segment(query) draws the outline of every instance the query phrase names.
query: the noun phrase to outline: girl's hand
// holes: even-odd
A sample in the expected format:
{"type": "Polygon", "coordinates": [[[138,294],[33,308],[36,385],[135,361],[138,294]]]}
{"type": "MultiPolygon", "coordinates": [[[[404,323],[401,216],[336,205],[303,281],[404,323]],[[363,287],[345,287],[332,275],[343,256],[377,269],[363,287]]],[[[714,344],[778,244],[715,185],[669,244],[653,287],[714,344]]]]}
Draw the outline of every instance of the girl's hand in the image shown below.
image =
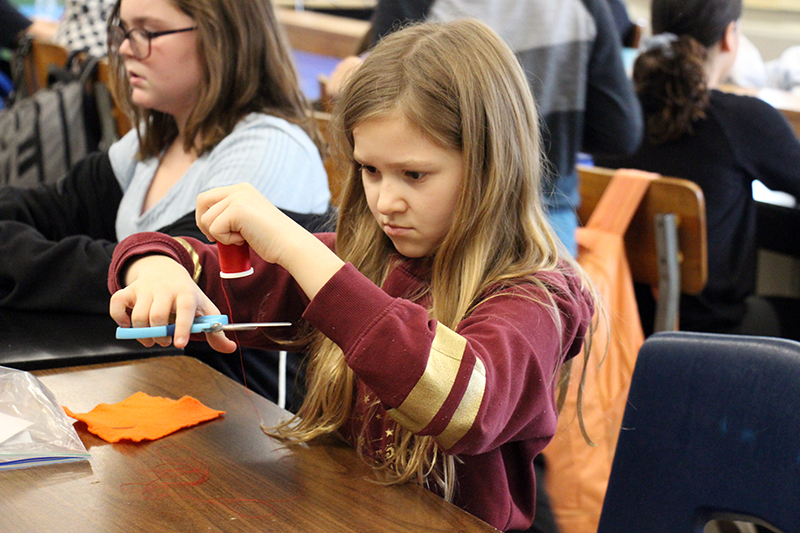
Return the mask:
{"type": "Polygon", "coordinates": [[[291,235],[306,231],[273,205],[254,187],[246,182],[233,186],[217,188],[200,194],[197,200],[196,219],[198,227],[209,239],[227,244],[235,244],[248,243],[259,256],[270,263],[283,264],[282,259],[286,253],[286,244],[291,235]]]}
{"type": "Polygon", "coordinates": [[[339,258],[318,239],[278,209],[265,198],[250,184],[244,183],[228,187],[213,189],[198,196],[196,213],[197,225],[209,239],[228,244],[248,243],[255,252],[267,262],[278,264],[287,269],[309,298],[313,299],[317,292],[344,264],[339,258]]]}
{"type": "MultiPolygon", "coordinates": [[[[169,325],[171,316],[175,318],[174,345],[178,348],[184,348],[189,340],[190,330],[195,317],[221,313],[192,280],[188,272],[179,264],[170,258],[162,255],[149,255],[132,262],[126,274],[126,288],[119,290],[110,299],[110,314],[120,327],[143,327],[169,325]]],[[[236,349],[236,344],[225,337],[224,332],[206,333],[210,347],[220,352],[231,353],[236,349]]],[[[140,339],[141,344],[150,347],[156,343],[166,347],[172,343],[173,339],[166,337],[154,339],[140,339]]]]}

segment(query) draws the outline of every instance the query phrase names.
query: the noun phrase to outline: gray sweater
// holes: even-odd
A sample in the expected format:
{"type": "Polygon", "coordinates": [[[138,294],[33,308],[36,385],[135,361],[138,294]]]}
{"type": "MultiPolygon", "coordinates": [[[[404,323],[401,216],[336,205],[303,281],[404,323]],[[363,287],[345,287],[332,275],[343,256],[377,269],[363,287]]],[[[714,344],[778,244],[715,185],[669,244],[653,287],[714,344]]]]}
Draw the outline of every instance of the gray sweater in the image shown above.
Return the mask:
{"type": "Polygon", "coordinates": [[[543,144],[553,178],[546,190],[548,207],[558,209],[576,207],[579,201],[577,178],[575,167],[578,151],[594,154],[632,154],[638,147],[643,135],[643,123],[638,102],[622,62],[620,41],[606,0],[496,0],[488,1],[466,0],[379,0],[374,21],[375,38],[379,39],[408,21],[425,20],[446,21],[461,17],[477,18],[492,27],[515,51],[529,79],[542,122],[543,144]]]}

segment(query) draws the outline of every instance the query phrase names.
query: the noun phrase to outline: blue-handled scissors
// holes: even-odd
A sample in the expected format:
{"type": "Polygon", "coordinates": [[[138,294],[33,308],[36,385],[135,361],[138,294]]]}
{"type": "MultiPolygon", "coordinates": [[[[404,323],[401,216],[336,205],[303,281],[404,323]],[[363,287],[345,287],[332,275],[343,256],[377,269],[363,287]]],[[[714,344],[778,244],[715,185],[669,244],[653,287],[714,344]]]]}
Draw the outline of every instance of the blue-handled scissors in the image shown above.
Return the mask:
{"type": "MultiPolygon", "coordinates": [[[[208,315],[195,318],[190,331],[192,334],[233,330],[250,330],[262,327],[282,327],[291,326],[291,322],[275,322],[230,324],[227,315],[208,315]]],[[[118,327],[116,331],[116,339],[136,339],[147,338],[170,337],[174,335],[175,327],[174,323],[166,326],[136,327],[118,327]]]]}

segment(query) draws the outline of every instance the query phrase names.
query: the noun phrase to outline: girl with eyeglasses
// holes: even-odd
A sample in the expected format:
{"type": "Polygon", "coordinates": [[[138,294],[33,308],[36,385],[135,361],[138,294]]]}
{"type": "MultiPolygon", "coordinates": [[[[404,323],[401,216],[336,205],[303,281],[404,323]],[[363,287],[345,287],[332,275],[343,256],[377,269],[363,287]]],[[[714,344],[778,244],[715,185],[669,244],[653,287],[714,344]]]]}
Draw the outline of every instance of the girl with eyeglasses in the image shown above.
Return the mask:
{"type": "Polygon", "coordinates": [[[118,0],[108,20],[109,52],[114,97],[134,127],[106,152],[89,155],[56,185],[44,185],[34,189],[0,188],[0,307],[107,313],[109,294],[103,282],[116,242],[136,232],[151,230],[202,237],[195,225],[194,211],[198,194],[211,188],[246,182],[294,218],[303,221],[327,211],[330,196],[321,156],[319,135],[299,86],[288,47],[269,0],[118,0]]]}

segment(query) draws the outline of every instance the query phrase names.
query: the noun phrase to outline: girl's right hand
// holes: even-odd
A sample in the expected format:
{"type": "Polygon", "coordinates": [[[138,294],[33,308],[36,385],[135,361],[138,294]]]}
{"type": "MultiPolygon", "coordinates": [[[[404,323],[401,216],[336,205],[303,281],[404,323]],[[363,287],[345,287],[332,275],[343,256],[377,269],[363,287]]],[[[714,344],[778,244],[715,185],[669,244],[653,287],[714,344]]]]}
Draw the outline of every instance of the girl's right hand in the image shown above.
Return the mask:
{"type": "MultiPolygon", "coordinates": [[[[143,327],[168,325],[174,315],[175,331],[173,338],[141,339],[142,344],[149,347],[156,343],[162,346],[169,346],[172,342],[178,348],[184,348],[189,340],[190,330],[195,317],[213,314],[221,314],[219,310],[194,282],[187,271],[178,263],[169,257],[161,255],[143,256],[130,264],[125,276],[126,287],[112,295],[110,303],[110,314],[120,327],[143,327]]],[[[236,349],[236,344],[227,338],[223,332],[206,333],[210,347],[220,352],[231,353],[236,349]]]]}

